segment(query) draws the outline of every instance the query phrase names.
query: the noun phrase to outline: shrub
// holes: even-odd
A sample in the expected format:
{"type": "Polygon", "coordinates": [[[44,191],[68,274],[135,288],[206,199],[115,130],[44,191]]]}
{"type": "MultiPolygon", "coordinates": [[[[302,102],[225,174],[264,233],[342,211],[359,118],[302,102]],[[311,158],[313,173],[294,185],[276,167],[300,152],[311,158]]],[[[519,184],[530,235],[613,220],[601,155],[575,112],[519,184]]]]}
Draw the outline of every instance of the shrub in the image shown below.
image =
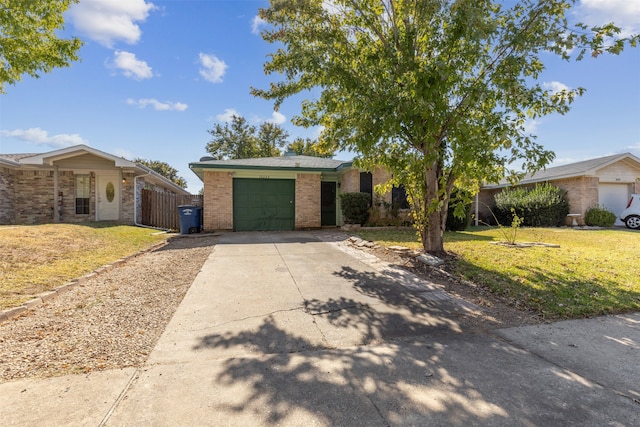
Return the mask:
{"type": "Polygon", "coordinates": [[[364,224],[368,221],[371,197],[369,193],[341,193],[340,196],[342,214],[346,223],[355,224],[364,224]]]}
{"type": "Polygon", "coordinates": [[[612,227],[616,220],[616,215],[612,212],[607,209],[603,206],[598,205],[593,207],[592,207],[586,211],[584,219],[585,219],[585,224],[589,226],[612,227]]]}
{"type": "Polygon", "coordinates": [[[498,222],[502,224],[508,224],[512,222],[514,212],[522,221],[522,225],[527,226],[562,226],[565,222],[566,216],[569,212],[569,203],[567,197],[566,191],[547,183],[543,183],[531,188],[526,188],[520,187],[513,189],[506,189],[495,195],[496,204],[493,210],[498,222]]]}
{"type": "Polygon", "coordinates": [[[464,204],[462,200],[455,201],[458,192],[463,190],[454,189],[451,196],[452,202],[449,203],[445,227],[447,231],[463,231],[467,229],[471,221],[471,210],[472,206],[471,203],[464,204]],[[457,209],[459,213],[463,213],[463,216],[455,216],[456,210],[457,209]]]}

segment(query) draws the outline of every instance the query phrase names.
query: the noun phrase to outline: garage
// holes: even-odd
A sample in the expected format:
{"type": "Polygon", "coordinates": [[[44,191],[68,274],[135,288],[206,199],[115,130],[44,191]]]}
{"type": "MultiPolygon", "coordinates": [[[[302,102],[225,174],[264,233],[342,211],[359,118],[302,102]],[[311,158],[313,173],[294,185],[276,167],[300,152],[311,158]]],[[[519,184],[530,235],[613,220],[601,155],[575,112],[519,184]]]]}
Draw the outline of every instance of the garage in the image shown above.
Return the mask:
{"type": "Polygon", "coordinates": [[[598,194],[599,204],[605,207],[616,215],[616,225],[623,225],[619,218],[619,215],[625,208],[629,200],[631,189],[629,184],[605,183],[600,183],[598,186],[598,194]]]}
{"type": "Polygon", "coordinates": [[[233,178],[233,231],[268,231],[295,230],[295,180],[281,179],[265,179],[233,178]]]}

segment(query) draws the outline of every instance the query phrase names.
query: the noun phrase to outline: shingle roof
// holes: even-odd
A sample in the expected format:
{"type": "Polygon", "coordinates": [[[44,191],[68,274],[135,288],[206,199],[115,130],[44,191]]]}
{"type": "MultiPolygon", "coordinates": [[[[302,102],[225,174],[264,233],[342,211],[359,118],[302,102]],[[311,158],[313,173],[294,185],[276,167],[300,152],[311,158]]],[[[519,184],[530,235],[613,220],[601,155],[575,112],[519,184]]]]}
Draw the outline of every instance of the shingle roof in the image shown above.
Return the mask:
{"type": "MultiPolygon", "coordinates": [[[[539,182],[549,181],[580,176],[594,174],[599,169],[621,160],[628,159],[635,162],[640,166],[640,159],[630,153],[623,153],[573,163],[549,168],[537,172],[533,174],[528,174],[517,184],[525,184],[539,182]]],[[[509,185],[507,181],[504,180],[497,184],[483,186],[486,188],[494,188],[503,187],[509,185]]]]}
{"type": "Polygon", "coordinates": [[[0,158],[1,158],[12,161],[18,161],[23,158],[30,157],[37,155],[39,153],[17,153],[13,154],[0,154],[0,158]]]}
{"type": "Polygon", "coordinates": [[[349,166],[351,162],[308,156],[283,156],[279,157],[255,158],[244,159],[222,160],[207,160],[198,162],[190,163],[190,168],[219,168],[232,169],[236,168],[245,169],[285,169],[294,168],[318,170],[335,170],[343,166],[349,166]]]}

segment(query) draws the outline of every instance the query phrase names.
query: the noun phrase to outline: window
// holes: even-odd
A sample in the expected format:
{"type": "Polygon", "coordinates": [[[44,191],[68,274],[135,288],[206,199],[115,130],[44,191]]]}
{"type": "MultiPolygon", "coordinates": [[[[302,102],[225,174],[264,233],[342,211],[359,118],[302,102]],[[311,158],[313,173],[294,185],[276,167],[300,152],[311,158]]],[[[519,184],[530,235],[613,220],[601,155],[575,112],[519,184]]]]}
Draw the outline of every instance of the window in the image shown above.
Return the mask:
{"type": "Polygon", "coordinates": [[[75,175],[75,213],[78,215],[88,215],[90,212],[90,179],[89,175],[75,175]]]}
{"type": "Polygon", "coordinates": [[[370,207],[372,205],[373,197],[373,193],[372,174],[369,172],[360,172],[360,192],[367,193],[371,196],[369,203],[370,207]]]}
{"type": "Polygon", "coordinates": [[[409,209],[409,204],[407,199],[406,190],[402,184],[398,187],[393,186],[392,191],[392,205],[400,209],[409,209]]]}

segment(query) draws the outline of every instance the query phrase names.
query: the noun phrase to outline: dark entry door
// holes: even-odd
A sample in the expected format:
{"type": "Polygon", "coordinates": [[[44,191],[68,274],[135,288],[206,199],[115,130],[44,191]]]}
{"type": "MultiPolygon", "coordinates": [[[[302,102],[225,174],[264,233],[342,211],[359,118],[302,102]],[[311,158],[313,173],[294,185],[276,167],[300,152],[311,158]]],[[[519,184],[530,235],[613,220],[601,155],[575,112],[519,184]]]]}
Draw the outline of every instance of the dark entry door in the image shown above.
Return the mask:
{"type": "Polygon", "coordinates": [[[321,182],[321,226],[336,226],[336,182],[321,182]]]}
{"type": "Polygon", "coordinates": [[[295,225],[295,181],[276,179],[271,180],[261,179],[233,179],[233,218],[235,231],[266,231],[293,230],[295,225]]]}

